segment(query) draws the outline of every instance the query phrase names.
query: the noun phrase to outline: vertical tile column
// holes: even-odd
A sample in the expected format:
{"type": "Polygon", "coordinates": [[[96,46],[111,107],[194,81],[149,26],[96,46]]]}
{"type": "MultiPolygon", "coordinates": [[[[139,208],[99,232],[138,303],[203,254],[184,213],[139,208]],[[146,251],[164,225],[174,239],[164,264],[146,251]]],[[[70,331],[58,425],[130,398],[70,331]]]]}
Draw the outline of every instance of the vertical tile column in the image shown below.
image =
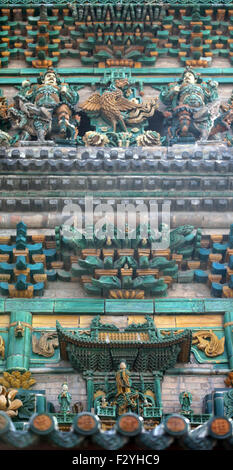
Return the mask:
{"type": "Polygon", "coordinates": [[[154,380],[154,390],[156,401],[156,406],[158,407],[162,407],[162,403],[161,386],[161,382],[163,378],[163,372],[157,371],[159,372],[153,372],[154,380]]]}
{"type": "Polygon", "coordinates": [[[233,369],[233,321],[233,308],[232,306],[232,311],[227,311],[224,316],[224,328],[226,345],[229,367],[231,369],[233,369]]]}
{"type": "Polygon", "coordinates": [[[8,345],[6,365],[6,370],[9,372],[16,370],[23,372],[27,371],[29,368],[31,348],[32,322],[32,314],[27,311],[11,311],[9,330],[8,339],[8,345]]]}
{"type": "Polygon", "coordinates": [[[84,377],[86,381],[87,393],[87,411],[90,412],[92,410],[94,402],[94,390],[93,375],[93,371],[86,371],[83,373],[83,377],[84,377]]]}

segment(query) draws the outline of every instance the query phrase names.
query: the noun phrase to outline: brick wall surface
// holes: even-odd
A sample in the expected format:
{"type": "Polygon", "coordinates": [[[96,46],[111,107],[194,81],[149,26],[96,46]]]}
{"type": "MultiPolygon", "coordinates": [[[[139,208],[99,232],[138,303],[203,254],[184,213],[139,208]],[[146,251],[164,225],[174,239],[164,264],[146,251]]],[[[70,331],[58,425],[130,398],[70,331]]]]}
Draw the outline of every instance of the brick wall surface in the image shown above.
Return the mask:
{"type": "Polygon", "coordinates": [[[224,380],[226,377],[225,373],[224,375],[207,375],[201,376],[187,375],[173,376],[165,375],[164,379],[162,383],[162,397],[163,407],[164,413],[170,413],[179,412],[181,408],[179,401],[179,394],[184,391],[192,393],[192,402],[191,407],[196,415],[203,412],[203,402],[205,395],[211,393],[214,389],[219,388],[225,388],[224,380]]]}
{"type": "Polygon", "coordinates": [[[86,409],[86,384],[84,380],[81,375],[75,374],[69,374],[65,375],[61,374],[36,374],[32,376],[36,379],[36,383],[32,389],[39,390],[46,390],[47,401],[52,403],[55,407],[55,411],[59,413],[60,409],[58,399],[58,395],[61,393],[62,385],[65,381],[68,384],[69,392],[72,396],[71,407],[77,402],[80,401],[84,404],[84,409],[86,409]]]}

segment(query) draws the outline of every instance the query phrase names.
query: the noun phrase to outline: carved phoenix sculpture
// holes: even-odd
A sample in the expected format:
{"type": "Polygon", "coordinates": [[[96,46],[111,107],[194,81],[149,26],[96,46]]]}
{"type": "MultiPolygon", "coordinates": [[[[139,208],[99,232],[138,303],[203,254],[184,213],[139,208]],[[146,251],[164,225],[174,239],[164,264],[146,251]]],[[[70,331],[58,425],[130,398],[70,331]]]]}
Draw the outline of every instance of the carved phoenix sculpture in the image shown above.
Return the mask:
{"type": "Polygon", "coordinates": [[[98,92],[96,92],[87,99],[84,103],[80,104],[80,108],[84,111],[101,115],[101,117],[112,124],[113,132],[116,132],[117,125],[119,122],[126,133],[127,129],[125,121],[129,124],[135,124],[141,122],[149,117],[153,115],[158,106],[157,99],[155,98],[146,103],[140,103],[134,98],[131,100],[125,97],[121,89],[128,85],[128,80],[116,80],[114,89],[105,91],[102,95],[98,92]],[[131,111],[129,117],[124,120],[124,116],[122,113],[131,111]]]}

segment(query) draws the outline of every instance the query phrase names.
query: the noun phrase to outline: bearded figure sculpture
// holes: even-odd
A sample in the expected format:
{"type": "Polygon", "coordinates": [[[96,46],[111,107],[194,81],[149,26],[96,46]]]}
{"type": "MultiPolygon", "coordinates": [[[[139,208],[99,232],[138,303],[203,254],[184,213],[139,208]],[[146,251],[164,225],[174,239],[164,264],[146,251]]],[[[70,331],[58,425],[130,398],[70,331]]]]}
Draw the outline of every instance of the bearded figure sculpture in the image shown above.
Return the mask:
{"type": "Polygon", "coordinates": [[[213,108],[216,113],[215,107],[218,96],[218,83],[210,80],[205,83],[195,71],[187,67],[182,76],[176,83],[172,83],[167,86],[163,87],[160,93],[160,100],[166,108],[165,114],[166,120],[165,126],[167,130],[167,134],[168,142],[173,143],[190,143],[200,140],[207,140],[213,121],[213,108]]]}
{"type": "Polygon", "coordinates": [[[24,82],[19,92],[14,98],[14,104],[10,111],[11,117],[13,122],[13,126],[19,131],[18,139],[25,140],[33,139],[43,143],[48,138],[56,134],[61,138],[74,140],[79,132],[77,128],[79,120],[75,107],[77,105],[79,97],[77,92],[69,85],[61,82],[59,75],[52,69],[48,69],[45,73],[41,75],[38,84],[32,84],[28,81],[24,82]]]}

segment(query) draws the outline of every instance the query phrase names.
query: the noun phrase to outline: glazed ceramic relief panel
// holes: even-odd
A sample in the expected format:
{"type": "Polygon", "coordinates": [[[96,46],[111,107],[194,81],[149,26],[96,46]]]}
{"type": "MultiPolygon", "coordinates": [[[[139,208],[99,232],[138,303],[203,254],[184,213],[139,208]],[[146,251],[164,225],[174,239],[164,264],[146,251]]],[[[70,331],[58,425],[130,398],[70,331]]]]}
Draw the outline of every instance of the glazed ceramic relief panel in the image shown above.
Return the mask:
{"type": "Polygon", "coordinates": [[[171,230],[165,224],[161,224],[157,233],[153,227],[148,227],[145,236],[145,226],[141,223],[134,229],[127,225],[123,226],[125,237],[116,225],[105,225],[90,236],[88,230],[81,231],[67,224],[57,226],[49,236],[39,232],[28,233],[27,225],[21,221],[17,224],[15,235],[2,235],[0,247],[0,291],[2,298],[24,298],[28,299],[45,296],[46,298],[63,297],[84,298],[88,296],[98,299],[102,298],[123,299],[145,299],[163,297],[182,297],[195,296],[195,292],[204,297],[228,298],[232,296],[232,226],[227,234],[204,234],[200,228],[196,229],[191,225],[184,225],[171,230]],[[169,238],[169,248],[160,250],[160,242],[165,238],[169,238]]]}
{"type": "Polygon", "coordinates": [[[107,411],[114,414],[123,403],[118,403],[115,408],[105,409],[104,397],[107,403],[114,399],[115,381],[115,373],[123,368],[120,363],[126,361],[131,379],[132,397],[132,407],[135,399],[135,390],[139,390],[140,396],[146,395],[146,400],[149,404],[145,417],[149,419],[154,412],[158,419],[161,413],[180,411],[182,404],[179,399],[183,386],[191,397],[195,413],[201,414],[203,401],[211,383],[214,388],[225,387],[226,371],[228,366],[229,338],[224,336],[224,328],[220,327],[222,318],[218,315],[203,315],[200,321],[197,316],[186,317],[169,315],[147,316],[129,316],[123,331],[122,326],[122,317],[104,316],[80,317],[79,323],[82,327],[77,328],[77,316],[69,317],[60,314],[58,319],[47,316],[47,325],[56,322],[57,328],[42,328],[35,327],[42,317],[34,314],[33,327],[31,340],[30,363],[26,364],[27,345],[23,337],[25,322],[22,318],[20,324],[14,325],[12,313],[8,340],[4,341],[6,361],[2,363],[4,384],[8,381],[13,387],[17,382],[22,388],[31,389],[31,393],[46,389],[46,400],[55,407],[54,412],[60,413],[58,397],[62,378],[67,382],[72,399],[72,407],[77,403],[82,402],[82,406],[90,410],[94,407],[103,418],[107,416],[107,411]],[[197,397],[193,370],[204,366],[207,375],[202,379],[202,391],[197,397]],[[111,355],[114,364],[109,364],[109,358],[99,354],[101,347],[105,348],[107,342],[112,351],[111,355]],[[172,405],[167,400],[167,394],[176,380],[176,396],[172,405]],[[150,362],[143,354],[143,343],[150,343],[150,362]],[[156,343],[159,339],[160,348],[164,345],[163,357],[156,353],[156,343]],[[181,344],[182,351],[177,350],[177,364],[174,364],[176,345],[181,344]],[[18,355],[13,358],[11,343],[14,342],[18,355]],[[211,371],[217,367],[219,377],[213,378],[211,371]],[[44,371],[49,368],[49,386],[45,385],[47,380],[44,371]],[[160,371],[155,377],[151,367],[154,360],[154,368],[160,371]],[[184,377],[180,376],[181,369],[188,369],[184,377]],[[88,356],[88,349],[91,345],[92,354],[88,356]],[[195,328],[195,324],[202,322],[200,327],[195,328]],[[170,357],[169,349],[172,353],[172,362],[170,357]],[[14,337],[10,336],[14,328],[14,337]],[[68,346],[71,339],[73,346],[68,346]],[[151,406],[155,408],[152,414],[151,406]],[[56,374],[60,368],[60,375],[56,374]],[[21,351],[21,360],[18,356],[21,351]],[[119,351],[119,343],[122,343],[119,351]],[[207,372],[206,363],[209,368],[207,372]]]}
{"type": "MultiPolygon", "coordinates": [[[[182,9],[177,5],[102,5],[77,5],[73,3],[67,7],[59,4],[53,6],[37,5],[24,9],[2,4],[0,48],[2,70],[8,71],[19,90],[14,94],[11,90],[11,99],[9,103],[2,96],[2,133],[11,125],[10,137],[3,133],[1,137],[4,145],[30,140],[42,142],[54,139],[61,144],[115,147],[171,145],[178,143],[204,142],[223,138],[227,142],[231,142],[231,94],[223,104],[218,91],[218,73],[216,68],[216,79],[211,79],[209,72],[217,61],[227,69],[231,66],[232,9],[228,6],[210,8],[207,2],[204,6],[194,5],[182,9]],[[95,85],[95,91],[84,101],[79,99],[78,90],[90,85],[95,85]],[[147,98],[143,87],[150,84],[155,90],[154,95],[147,98]],[[23,74],[26,79],[20,80],[20,67],[26,67],[23,74]],[[93,82],[93,69],[97,79],[93,82]],[[162,129],[158,122],[163,122],[162,129]]],[[[2,80],[3,86],[9,86],[9,81],[2,80]]],[[[227,80],[219,81],[225,85],[231,82],[227,80]]]]}
{"type": "Polygon", "coordinates": [[[17,141],[24,141],[33,140],[42,143],[55,140],[59,144],[100,147],[126,147],[135,146],[142,147],[167,146],[179,143],[187,144],[197,142],[202,143],[214,140],[219,140],[220,134],[226,142],[230,142],[231,136],[231,97],[227,100],[222,102],[218,94],[218,81],[203,78],[195,69],[187,67],[179,78],[169,85],[155,85],[158,80],[154,77],[154,86],[161,92],[153,97],[143,98],[143,79],[136,80],[129,69],[113,69],[109,72],[105,72],[97,81],[95,85],[96,91],[84,101],[80,103],[78,91],[81,86],[78,77],[74,79],[78,85],[71,85],[52,68],[40,73],[37,83],[29,79],[22,82],[18,92],[13,97],[13,103],[9,103],[3,95],[1,104],[2,126],[6,130],[12,126],[13,137],[8,137],[6,132],[1,135],[5,145],[15,145],[17,141]]]}
{"type": "MultiPolygon", "coordinates": [[[[231,299],[233,290],[232,163],[232,10],[229,5],[213,6],[208,2],[203,5],[148,5],[143,2],[121,5],[114,3],[67,5],[55,2],[47,6],[33,2],[29,8],[1,3],[0,34],[0,138],[1,208],[0,225],[0,337],[1,405],[19,430],[35,411],[44,414],[44,427],[56,416],[60,429],[68,431],[79,412],[93,413],[83,421],[96,425],[94,414],[100,419],[102,430],[112,429],[121,416],[129,412],[142,417],[146,431],[153,429],[171,412],[187,417],[193,428],[208,422],[213,413],[232,416],[232,312],[231,299]],[[121,237],[116,222],[117,205],[123,200],[127,204],[134,202],[146,213],[157,200],[162,204],[169,201],[171,226],[159,223],[156,231],[150,223],[145,233],[139,214],[135,228],[121,223],[125,237],[121,237]],[[79,205],[85,211],[85,194],[92,194],[94,210],[101,202],[110,204],[114,213],[110,235],[105,225],[101,226],[102,237],[68,220],[63,207],[79,205]],[[155,247],[165,235],[169,242],[166,249],[155,247]]],[[[67,436],[75,443],[80,442],[78,423],[74,427],[76,436],[67,436]]],[[[64,437],[57,434],[54,440],[61,442],[64,437]]],[[[36,430],[36,421],[30,428],[36,430]]],[[[100,219],[96,210],[95,221],[100,219]]]]}

